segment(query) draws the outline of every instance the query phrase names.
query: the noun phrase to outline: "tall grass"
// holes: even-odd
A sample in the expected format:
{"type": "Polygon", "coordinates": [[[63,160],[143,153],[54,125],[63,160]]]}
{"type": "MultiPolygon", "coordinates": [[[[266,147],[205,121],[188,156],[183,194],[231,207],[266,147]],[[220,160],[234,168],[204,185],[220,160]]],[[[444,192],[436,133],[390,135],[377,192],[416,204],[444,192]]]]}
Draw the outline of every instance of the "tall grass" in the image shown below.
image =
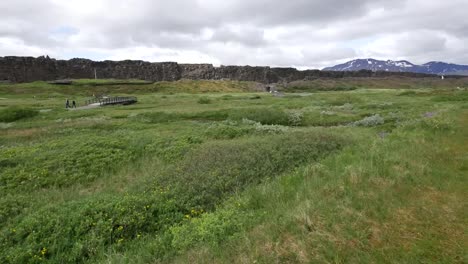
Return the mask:
{"type": "MultiPolygon", "coordinates": [[[[384,139],[374,137],[368,142],[346,148],[336,156],[330,156],[319,163],[304,167],[277,180],[249,189],[217,212],[192,221],[186,225],[173,228],[177,246],[185,250],[185,254],[178,258],[176,263],[189,261],[202,262],[208,259],[215,263],[233,262],[241,259],[246,262],[301,262],[381,263],[397,261],[424,262],[450,262],[462,258],[464,250],[459,241],[463,240],[463,206],[455,202],[464,196],[463,184],[467,182],[461,175],[460,167],[467,159],[447,159],[445,155],[465,149],[460,143],[467,141],[465,136],[467,119],[461,119],[463,123],[451,123],[451,128],[455,129],[450,140],[436,127],[429,128],[423,123],[398,128],[390,138],[384,139]],[[431,169],[421,165],[431,163],[431,169]]],[[[349,131],[352,135],[363,139],[370,136],[361,130],[349,131]]]]}

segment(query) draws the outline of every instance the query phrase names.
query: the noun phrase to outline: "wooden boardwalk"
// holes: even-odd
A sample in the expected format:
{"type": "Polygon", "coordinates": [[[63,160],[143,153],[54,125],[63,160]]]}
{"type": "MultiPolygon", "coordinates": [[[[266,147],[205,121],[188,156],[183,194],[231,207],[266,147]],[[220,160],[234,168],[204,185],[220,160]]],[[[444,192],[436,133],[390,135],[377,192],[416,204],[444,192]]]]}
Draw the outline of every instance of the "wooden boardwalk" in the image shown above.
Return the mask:
{"type": "Polygon", "coordinates": [[[68,110],[80,110],[91,109],[103,106],[120,104],[125,105],[133,104],[137,102],[137,98],[135,97],[110,97],[108,98],[95,98],[88,100],[86,100],[84,106],[73,108],[68,108],[68,110]]]}
{"type": "Polygon", "coordinates": [[[137,102],[137,98],[135,97],[110,97],[108,98],[94,98],[86,101],[84,105],[97,105],[101,106],[110,105],[120,104],[125,105],[133,104],[137,102]]]}

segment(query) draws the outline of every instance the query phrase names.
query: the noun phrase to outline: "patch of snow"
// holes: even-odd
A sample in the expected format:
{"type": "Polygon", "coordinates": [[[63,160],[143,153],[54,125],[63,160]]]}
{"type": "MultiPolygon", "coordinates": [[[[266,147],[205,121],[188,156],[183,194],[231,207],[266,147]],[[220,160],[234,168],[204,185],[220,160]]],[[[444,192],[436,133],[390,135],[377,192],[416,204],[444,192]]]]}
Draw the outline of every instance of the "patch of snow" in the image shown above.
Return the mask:
{"type": "Polygon", "coordinates": [[[406,63],[408,62],[401,61],[399,62],[395,62],[394,65],[400,67],[408,68],[409,67],[413,67],[413,65],[406,63]]]}

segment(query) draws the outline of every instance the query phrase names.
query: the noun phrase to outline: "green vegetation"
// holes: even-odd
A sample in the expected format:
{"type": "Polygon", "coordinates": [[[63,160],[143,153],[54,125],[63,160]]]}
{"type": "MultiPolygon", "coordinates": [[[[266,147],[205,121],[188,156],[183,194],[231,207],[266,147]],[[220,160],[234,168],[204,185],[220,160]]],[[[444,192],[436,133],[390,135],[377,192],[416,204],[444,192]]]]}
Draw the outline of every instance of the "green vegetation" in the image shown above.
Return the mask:
{"type": "Polygon", "coordinates": [[[72,84],[75,86],[80,85],[98,86],[107,85],[137,85],[152,84],[153,82],[134,79],[130,80],[126,80],[108,79],[79,79],[75,80],[72,80],[72,84]]]}
{"type": "Polygon", "coordinates": [[[53,85],[42,82],[0,85],[0,263],[231,263],[235,262],[278,263],[466,263],[467,232],[468,112],[468,92],[448,87],[424,87],[430,80],[401,80],[406,89],[389,86],[393,80],[384,79],[380,85],[377,80],[313,81],[329,87],[321,90],[305,85],[290,90],[302,93],[280,97],[256,92],[257,84],[245,82],[217,81],[194,81],[164,82],[151,84],[134,81],[102,80],[77,80],[71,85],[53,85]],[[103,93],[118,96],[137,95],[138,104],[78,110],[64,110],[65,98],[73,98],[80,104],[90,95],[103,93]],[[379,85],[394,89],[368,89],[379,85]]]}
{"type": "Polygon", "coordinates": [[[209,98],[205,97],[202,97],[198,99],[198,103],[201,104],[207,104],[211,103],[211,100],[209,98]]]}
{"type": "Polygon", "coordinates": [[[36,110],[29,108],[9,107],[8,108],[2,109],[0,112],[0,122],[13,122],[21,119],[28,118],[36,116],[39,112],[36,110]]]}
{"type": "MultiPolygon", "coordinates": [[[[331,78],[333,79],[321,78],[304,81],[294,81],[280,87],[283,90],[287,92],[306,92],[329,91],[352,91],[360,88],[371,89],[450,89],[454,89],[457,87],[464,89],[468,89],[468,78],[461,78],[455,79],[451,78],[443,80],[436,78],[419,78],[397,77],[388,77],[386,78],[331,78]]],[[[402,92],[411,94],[415,91],[404,91],[402,92]]]]}

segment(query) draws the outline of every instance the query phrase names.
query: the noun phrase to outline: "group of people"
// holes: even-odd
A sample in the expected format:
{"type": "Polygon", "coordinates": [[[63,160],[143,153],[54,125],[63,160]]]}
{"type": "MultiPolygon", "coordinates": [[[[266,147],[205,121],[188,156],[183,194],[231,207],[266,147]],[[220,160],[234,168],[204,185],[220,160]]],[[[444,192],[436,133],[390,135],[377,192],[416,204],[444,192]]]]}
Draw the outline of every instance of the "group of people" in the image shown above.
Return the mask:
{"type": "Polygon", "coordinates": [[[70,102],[68,98],[67,97],[65,106],[68,110],[68,108],[76,108],[76,104],[75,100],[72,100],[72,104],[70,106],[70,102]]]}

